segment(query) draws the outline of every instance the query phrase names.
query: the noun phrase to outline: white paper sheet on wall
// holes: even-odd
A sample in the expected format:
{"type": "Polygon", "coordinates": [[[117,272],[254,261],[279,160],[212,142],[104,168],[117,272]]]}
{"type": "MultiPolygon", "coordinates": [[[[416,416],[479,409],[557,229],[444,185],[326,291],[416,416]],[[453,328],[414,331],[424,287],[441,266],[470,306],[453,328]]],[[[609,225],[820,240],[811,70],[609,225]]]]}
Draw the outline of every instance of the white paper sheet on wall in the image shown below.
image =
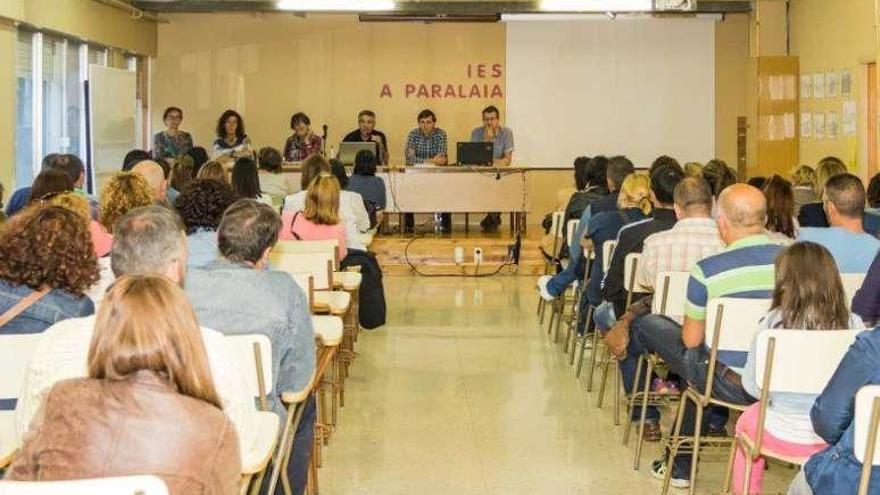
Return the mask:
{"type": "Polygon", "coordinates": [[[842,132],[845,137],[851,137],[856,135],[857,115],[857,111],[856,102],[853,100],[848,100],[843,102],[842,107],[842,113],[841,124],[842,132]]]}
{"type": "Polygon", "coordinates": [[[818,72],[813,74],[812,78],[813,80],[813,96],[818,99],[825,98],[826,81],[824,72],[818,72]]]}
{"type": "Polygon", "coordinates": [[[838,139],[839,133],[839,114],[833,111],[826,114],[826,120],[825,124],[826,130],[826,137],[830,140],[834,140],[838,139]]]}
{"type": "Polygon", "coordinates": [[[809,99],[813,97],[812,76],[809,74],[802,74],[800,77],[800,99],[802,100],[809,99]]]}
{"type": "Polygon", "coordinates": [[[835,98],[839,97],[840,93],[840,76],[839,72],[835,71],[830,71],[826,73],[826,90],[828,98],[835,98]]]}
{"type": "Polygon", "coordinates": [[[820,140],[825,138],[825,113],[815,113],[812,118],[813,122],[813,137],[820,140]]]}
{"type": "Polygon", "coordinates": [[[852,96],[853,80],[851,71],[848,69],[844,69],[841,73],[841,97],[848,98],[852,96]]]}
{"type": "Polygon", "coordinates": [[[787,113],[783,115],[784,139],[794,139],[796,136],[795,113],[787,113]]]}
{"type": "Polygon", "coordinates": [[[812,138],[813,133],[812,113],[808,112],[802,112],[800,115],[800,138],[812,138]]]}

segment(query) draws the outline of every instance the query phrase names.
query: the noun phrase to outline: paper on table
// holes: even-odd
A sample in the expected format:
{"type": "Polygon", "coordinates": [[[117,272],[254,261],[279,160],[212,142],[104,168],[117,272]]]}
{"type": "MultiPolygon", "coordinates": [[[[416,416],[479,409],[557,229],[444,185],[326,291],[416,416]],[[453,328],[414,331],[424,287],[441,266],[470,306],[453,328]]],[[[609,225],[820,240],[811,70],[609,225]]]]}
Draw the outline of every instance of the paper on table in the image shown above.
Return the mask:
{"type": "Polygon", "coordinates": [[[848,100],[843,102],[842,109],[842,122],[841,126],[843,135],[849,137],[856,135],[857,109],[856,104],[854,100],[848,100]]]}
{"type": "Polygon", "coordinates": [[[800,115],[800,130],[801,138],[811,138],[813,133],[812,113],[808,112],[802,112],[800,115]]]}

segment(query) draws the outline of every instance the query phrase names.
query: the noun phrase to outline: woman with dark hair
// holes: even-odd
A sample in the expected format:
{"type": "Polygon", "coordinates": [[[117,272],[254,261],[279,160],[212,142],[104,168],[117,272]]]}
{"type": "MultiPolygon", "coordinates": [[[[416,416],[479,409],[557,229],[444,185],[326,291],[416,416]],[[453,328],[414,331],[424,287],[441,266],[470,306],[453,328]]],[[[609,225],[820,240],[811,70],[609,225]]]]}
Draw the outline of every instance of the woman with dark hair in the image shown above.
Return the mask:
{"type": "Polygon", "coordinates": [[[224,212],[237,198],[235,193],[227,183],[209,179],[197,179],[182,191],[175,205],[186,228],[188,252],[187,267],[199,267],[207,265],[218,258],[217,235],[217,230],[224,212]]]}
{"type": "MultiPolygon", "coordinates": [[[[828,331],[865,328],[858,315],[850,313],[838,268],[830,252],[821,245],[810,242],[798,242],[783,250],[775,259],[775,283],[770,310],[759,322],[759,330],[764,332],[782,329],[828,331]]],[[[791,393],[773,393],[770,397],[764,427],[763,445],[773,452],[793,457],[808,457],[825,447],[825,443],[814,431],[810,418],[810,410],[817,396],[791,393]]],[[[757,334],[752,341],[742,378],[743,388],[755,399],[761,398],[760,383],[761,377],[757,376],[757,334]]],[[[755,438],[759,420],[760,403],[755,403],[744,412],[735,425],[737,433],[745,431],[755,438]]],[[[742,493],[746,458],[737,448],[733,471],[733,493],[742,493]]],[[[749,493],[763,493],[762,481],[764,472],[764,461],[760,458],[752,467],[749,493]]]]}
{"type": "Polygon", "coordinates": [[[316,154],[321,154],[323,142],[321,137],[313,133],[310,127],[311,122],[308,116],[301,112],[297,112],[291,118],[290,127],[294,132],[285,142],[283,155],[286,161],[295,162],[303,161],[310,156],[316,154]]]}
{"type": "Polygon", "coordinates": [[[46,201],[57,195],[74,191],[74,186],[68,175],[62,171],[57,169],[45,169],[39,173],[32,184],[28,203],[31,204],[35,202],[46,201]]]}
{"type": "Polygon", "coordinates": [[[35,204],[23,210],[0,229],[0,333],[41,332],[58,321],[93,314],[95,306],[85,294],[99,278],[99,270],[87,222],[75,212],[59,206],[35,204]]]}
{"type": "Polygon", "coordinates": [[[270,147],[262,147],[258,153],[258,168],[260,188],[263,193],[269,195],[274,206],[281,206],[285,197],[289,195],[294,190],[289,180],[289,176],[282,175],[282,164],[283,160],[281,154],[277,149],[270,147]]]}
{"type": "Polygon", "coordinates": [[[152,150],[153,158],[158,161],[167,161],[174,160],[186,153],[193,147],[193,141],[190,134],[179,129],[181,123],[183,118],[183,113],[180,108],[171,106],[165,109],[163,115],[163,119],[166,129],[155,134],[153,140],[153,148],[152,150]]]}
{"type": "Polygon", "coordinates": [[[331,174],[336,177],[339,184],[341,190],[347,190],[349,183],[349,178],[346,171],[345,167],[342,162],[332,157],[329,161],[331,169],[331,174]]]}
{"type": "Polygon", "coordinates": [[[763,191],[767,204],[767,218],[765,227],[771,238],[777,238],[784,241],[791,241],[797,237],[797,227],[794,215],[794,196],[791,183],[778,175],[774,175],[765,181],[763,191]]]}
{"type": "Polygon", "coordinates": [[[868,185],[866,193],[866,199],[867,205],[865,212],[870,212],[874,214],[880,214],[880,172],[871,178],[868,185]]]}
{"type": "Polygon", "coordinates": [[[184,189],[195,178],[195,174],[193,172],[194,166],[192,156],[185,154],[172,164],[169,179],[169,186],[178,192],[184,189]]]}
{"type": "Polygon", "coordinates": [[[203,165],[209,160],[209,156],[207,152],[204,148],[199,146],[195,146],[188,150],[186,154],[192,158],[193,164],[192,177],[195,178],[203,165]]]}
{"type": "Polygon", "coordinates": [[[594,201],[608,195],[606,180],[607,158],[601,155],[594,158],[580,157],[575,160],[575,180],[578,191],[572,195],[565,210],[565,221],[580,218],[587,207],[594,201]]]}
{"type": "Polygon", "coordinates": [[[360,194],[365,201],[374,205],[377,211],[384,210],[387,206],[385,181],[381,178],[376,176],[377,162],[375,154],[369,150],[361,150],[356,154],[353,174],[349,179],[348,190],[360,194]]]}
{"type": "Polygon", "coordinates": [[[706,163],[702,171],[702,176],[709,184],[715,198],[717,199],[720,194],[723,190],[737,181],[736,172],[727,165],[723,160],[713,159],[706,163]]]}
{"type": "Polygon", "coordinates": [[[25,437],[20,451],[7,472],[6,480],[48,481],[155,473],[166,483],[172,495],[199,494],[232,495],[238,493],[241,465],[237,435],[232,423],[223,413],[220,397],[215,387],[198,321],[182,289],[166,278],[158,275],[127,275],[116,281],[109,290],[97,314],[87,362],[88,377],[60,381],[49,390],[25,437]]]}
{"type": "Polygon", "coordinates": [[[238,158],[234,164],[231,175],[231,184],[234,191],[239,198],[255,199],[268,205],[272,206],[272,201],[270,197],[261,192],[259,177],[256,164],[251,158],[238,158]]]}
{"type": "Polygon", "coordinates": [[[250,140],[245,131],[245,126],[242,117],[235,111],[230,109],[225,111],[218,120],[215,132],[218,139],[214,140],[213,150],[215,159],[222,156],[227,156],[232,158],[247,157],[252,157],[253,153],[250,140]]]}

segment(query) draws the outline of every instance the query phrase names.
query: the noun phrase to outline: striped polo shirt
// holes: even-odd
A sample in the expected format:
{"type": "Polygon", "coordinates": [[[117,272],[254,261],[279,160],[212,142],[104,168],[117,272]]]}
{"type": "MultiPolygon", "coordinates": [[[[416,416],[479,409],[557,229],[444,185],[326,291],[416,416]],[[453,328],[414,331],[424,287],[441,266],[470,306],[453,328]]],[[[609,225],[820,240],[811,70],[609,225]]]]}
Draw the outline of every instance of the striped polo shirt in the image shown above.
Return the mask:
{"type": "MultiPolygon", "coordinates": [[[[777,255],[785,247],[772,242],[765,234],[746,237],[728,245],[724,251],[698,261],[691,270],[687,289],[686,316],[694,320],[705,321],[707,302],[713,298],[724,297],[767,299],[771,298],[775,282],[774,262],[777,255]]],[[[733,367],[744,366],[746,353],[721,351],[718,357],[726,364],[733,367]]]]}

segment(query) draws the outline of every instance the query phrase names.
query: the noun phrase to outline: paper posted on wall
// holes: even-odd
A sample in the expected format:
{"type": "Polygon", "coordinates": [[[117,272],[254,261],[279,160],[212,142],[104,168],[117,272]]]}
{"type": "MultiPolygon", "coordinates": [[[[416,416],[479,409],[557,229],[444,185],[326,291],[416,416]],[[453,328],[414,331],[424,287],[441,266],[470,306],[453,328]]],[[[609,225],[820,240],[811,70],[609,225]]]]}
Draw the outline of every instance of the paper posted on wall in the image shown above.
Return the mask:
{"type": "Polygon", "coordinates": [[[842,121],[841,126],[843,135],[847,137],[851,137],[856,135],[857,115],[857,111],[856,102],[853,100],[848,100],[843,102],[842,107],[842,121]]]}
{"type": "Polygon", "coordinates": [[[812,113],[808,112],[802,112],[800,115],[800,138],[812,138],[813,133],[812,113]]]}

